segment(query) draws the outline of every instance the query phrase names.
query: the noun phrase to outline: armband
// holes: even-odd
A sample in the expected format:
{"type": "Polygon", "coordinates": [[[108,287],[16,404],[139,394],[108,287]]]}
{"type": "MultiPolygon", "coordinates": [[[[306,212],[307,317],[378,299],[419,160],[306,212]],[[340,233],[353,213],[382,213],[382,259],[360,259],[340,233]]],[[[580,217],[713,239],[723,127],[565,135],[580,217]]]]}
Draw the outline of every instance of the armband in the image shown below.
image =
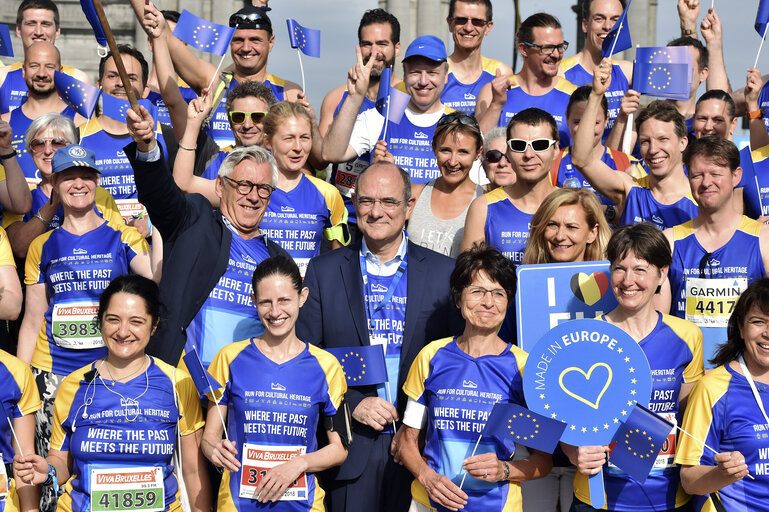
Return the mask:
{"type": "Polygon", "coordinates": [[[762,108],[757,110],[748,112],[746,117],[750,120],[757,119],[759,119],[763,117],[763,112],[762,108]]]}
{"type": "Polygon", "coordinates": [[[335,432],[340,435],[343,445],[346,447],[352,446],[353,442],[351,416],[347,399],[343,398],[341,403],[337,410],[336,414],[332,416],[323,418],[324,429],[335,432]]]}
{"type": "Polygon", "coordinates": [[[54,490],[58,491],[58,484],[55,467],[49,463],[48,466],[49,467],[48,474],[46,480],[41,485],[47,486],[51,486],[54,490]]]}
{"type": "Polygon", "coordinates": [[[347,223],[341,223],[337,225],[323,230],[324,237],[330,241],[338,240],[342,245],[347,246],[350,242],[351,238],[349,230],[347,223]]]}
{"type": "Polygon", "coordinates": [[[11,153],[3,155],[0,155],[0,160],[5,160],[13,158],[17,156],[17,151],[14,149],[11,153]]]}

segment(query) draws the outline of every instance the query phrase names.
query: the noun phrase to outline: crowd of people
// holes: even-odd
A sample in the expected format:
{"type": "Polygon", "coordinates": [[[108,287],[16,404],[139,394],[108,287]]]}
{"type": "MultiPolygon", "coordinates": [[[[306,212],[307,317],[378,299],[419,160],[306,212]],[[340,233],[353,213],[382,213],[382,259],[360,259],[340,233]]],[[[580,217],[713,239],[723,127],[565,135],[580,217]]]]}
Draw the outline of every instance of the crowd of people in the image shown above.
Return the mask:
{"type": "Polygon", "coordinates": [[[267,0],[258,0],[230,15],[232,64],[220,72],[172,34],[181,14],[138,0],[130,3],[150,42],[151,58],[127,44],[101,57],[96,78],[104,102],[135,97],[150,101],[117,114],[103,105],[87,120],[59,96],[53,78],[59,72],[90,84],[88,75],[61,62],[59,11],[53,0],[21,0],[16,25],[24,60],[0,68],[0,291],[2,403],[8,421],[0,423],[0,511],[378,511],[483,510],[504,512],[769,510],[769,416],[769,202],[769,88],[758,69],[749,68],[744,88],[733,90],[725,69],[720,18],[697,0],[677,0],[681,31],[667,46],[685,47],[693,59],[689,99],[648,101],[631,88],[634,63],[602,57],[602,43],[627,7],[624,0],[579,1],[585,46],[570,57],[558,17],[541,11],[523,20],[515,35],[521,70],[482,55],[483,40],[495,26],[491,0],[450,0],[447,21],[453,52],[434,34],[404,42],[402,77],[394,65],[401,53],[400,22],[383,8],[366,10],[359,21],[357,60],[316,112],[299,85],[269,73],[268,60],[275,38],[267,0]],[[478,436],[496,402],[526,405],[523,380],[527,357],[516,328],[516,268],[605,261],[616,306],[596,319],[619,327],[642,347],[652,373],[651,409],[676,426],[668,437],[644,484],[607,461],[614,445],[576,446],[561,443],[553,454],[519,445],[512,455],[491,436],[478,436]],[[382,77],[409,99],[400,122],[386,120],[376,107],[382,77]],[[381,346],[385,376],[372,383],[359,348],[381,346]],[[740,150],[732,140],[740,115],[748,119],[751,143],[740,150]],[[598,504],[588,481],[602,472],[606,498],[598,504]],[[468,386],[487,399],[445,402],[468,386]]]}

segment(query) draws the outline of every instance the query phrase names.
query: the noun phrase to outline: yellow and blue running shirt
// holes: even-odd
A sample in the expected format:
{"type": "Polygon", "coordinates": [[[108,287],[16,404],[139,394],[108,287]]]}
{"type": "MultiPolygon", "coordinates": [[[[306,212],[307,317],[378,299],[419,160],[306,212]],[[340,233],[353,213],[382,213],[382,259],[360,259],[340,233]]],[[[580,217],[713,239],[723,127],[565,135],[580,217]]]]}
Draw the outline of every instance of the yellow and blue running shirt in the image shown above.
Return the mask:
{"type": "Polygon", "coordinates": [[[441,101],[445,106],[472,116],[475,112],[477,97],[484,85],[492,81],[495,77],[496,72],[500,65],[500,61],[481,56],[482,62],[482,70],[480,75],[475,82],[468,84],[463,83],[458,80],[450,68],[448,73],[447,80],[441,95],[441,101]]]}
{"type": "MultiPolygon", "coordinates": [[[[653,331],[639,343],[649,362],[652,378],[652,394],[649,407],[652,411],[676,424],[680,424],[682,413],[679,402],[679,395],[682,384],[695,382],[703,376],[702,336],[699,329],[692,323],[672,316],[659,313],[658,321],[653,331]]],[[[690,500],[690,496],[686,494],[680,484],[679,469],[674,460],[676,453],[676,430],[672,429],[646,481],[642,484],[612,464],[604,469],[606,508],[610,510],[633,512],[665,511],[682,506],[690,500]]],[[[591,504],[587,477],[577,471],[574,482],[575,496],[584,503],[591,504]]]]}
{"type": "MultiPolygon", "coordinates": [[[[11,65],[5,79],[0,87],[0,114],[9,112],[17,108],[26,101],[28,94],[28,89],[23,76],[23,62],[18,62],[11,65]]],[[[61,72],[74,77],[75,68],[63,64],[61,72]]]]}
{"type": "MultiPolygon", "coordinates": [[[[250,339],[228,345],[217,354],[209,368],[213,377],[224,386],[220,403],[227,406],[227,432],[239,451],[238,460],[251,462],[243,464],[257,474],[259,469],[268,469],[271,465],[260,468],[254,466],[244,449],[264,454],[260,460],[267,460],[271,451],[283,452],[288,451],[311,453],[318,450],[316,434],[321,416],[330,417],[336,414],[347,388],[343,371],[336,357],[308,343],[302,352],[290,360],[279,364],[266,357],[250,339]]],[[[240,497],[240,481],[247,481],[249,474],[243,474],[242,468],[236,472],[225,471],[222,476],[217,507],[220,512],[230,512],[263,509],[278,512],[322,512],[324,493],[311,472],[299,478],[292,492],[296,500],[262,504],[253,499],[240,497]]]]}
{"type": "MultiPolygon", "coordinates": [[[[750,473],[754,479],[744,478],[717,491],[725,510],[745,512],[769,512],[769,429],[745,377],[727,364],[711,371],[701,379],[690,394],[682,428],[720,453],[724,452],[739,451],[744,457],[750,473]]],[[[699,442],[682,435],[675,463],[686,465],[714,466],[713,453],[703,447],[699,442]]],[[[709,496],[694,496],[695,511],[716,512],[709,496]]],[[[769,385],[759,382],[754,382],[765,409],[769,411],[769,385]]]]}
{"type": "MultiPolygon", "coordinates": [[[[522,373],[528,354],[513,344],[501,354],[473,358],[458,347],[455,338],[446,338],[431,343],[421,350],[411,367],[403,388],[406,395],[426,408],[425,443],[423,454],[429,467],[459,485],[465,473],[462,469],[463,462],[472,452],[495,403],[513,403],[526,407],[522,385],[522,373]]],[[[520,483],[488,482],[476,479],[468,475],[463,487],[469,498],[464,510],[483,510],[509,512],[521,510],[520,483]]],[[[483,437],[477,445],[476,454],[493,453],[501,460],[510,460],[511,456],[491,438],[483,437]]],[[[426,490],[415,479],[412,485],[412,495],[416,501],[442,512],[449,510],[430,502],[426,490]]]]}
{"type": "Polygon", "coordinates": [[[25,285],[45,284],[48,304],[37,340],[31,363],[34,368],[60,375],[67,375],[81,367],[107,354],[101,335],[93,320],[96,315],[100,295],[112,279],[130,271],[130,262],[139,254],[150,251],[148,243],[135,228],[127,226],[123,223],[104,222],[100,226],[81,236],[70,233],[61,227],[45,233],[34,239],[29,248],[25,268],[25,285]]]}
{"type": "Polygon", "coordinates": [[[649,185],[649,176],[647,175],[635,182],[628,193],[621,215],[619,225],[637,224],[643,222],[652,222],[658,229],[663,230],[686,222],[698,215],[698,206],[690,191],[679,200],[672,204],[662,204],[655,199],[649,185]]]}
{"type": "Polygon", "coordinates": [[[485,239],[488,244],[496,248],[515,264],[521,264],[527,243],[533,215],[521,211],[515,206],[505,192],[503,186],[485,194],[487,205],[486,223],[484,227],[485,239]]]}
{"type": "Polygon", "coordinates": [[[314,177],[302,175],[297,185],[290,191],[276,189],[270,197],[269,204],[260,225],[260,231],[287,251],[298,265],[303,277],[310,259],[320,253],[321,241],[323,236],[330,240],[334,238],[332,229],[346,222],[346,209],[340,193],[334,186],[314,177]]]}
{"type": "Polygon", "coordinates": [[[535,107],[550,113],[555,120],[558,127],[560,147],[567,147],[572,144],[565,113],[571,95],[577,87],[565,79],[560,77],[553,88],[548,92],[542,95],[531,95],[525,92],[514,75],[509,77],[512,86],[507,92],[507,101],[503,107],[498,122],[498,126],[506,126],[513,116],[526,108],[535,107]]]}
{"type": "MultiPolygon", "coordinates": [[[[630,87],[628,80],[617,61],[612,60],[611,84],[605,94],[608,104],[608,123],[601,140],[605,140],[612,128],[620,111],[621,101],[627,91],[630,87]]],[[[577,86],[592,85],[593,79],[593,75],[586,70],[579,62],[577,56],[572,56],[561,61],[559,65],[564,74],[565,79],[577,86]]]]}
{"type": "Polygon", "coordinates": [[[695,235],[692,220],[673,228],[673,257],[668,276],[671,294],[671,314],[692,321],[702,329],[704,340],[704,357],[706,361],[714,356],[718,346],[727,339],[727,324],[738,298],[751,282],[766,276],[760,248],[759,235],[762,224],[744,215],[734,234],[726,244],[710,253],[701,246],[695,235]]]}
{"type": "Polygon", "coordinates": [[[162,472],[164,509],[180,512],[179,490],[172,459],[177,437],[177,425],[182,436],[193,434],[204,426],[198,392],[192,380],[184,370],[175,369],[161,360],[151,358],[146,371],[125,382],[114,382],[91,371],[100,367],[100,363],[89,364],[67,376],[60,386],[55,400],[51,444],[51,449],[68,452],[72,459],[71,478],[66,482],[65,493],[58,499],[58,511],[66,512],[91,510],[91,487],[95,484],[94,471],[114,469],[147,468],[146,474],[158,467],[162,472]]]}

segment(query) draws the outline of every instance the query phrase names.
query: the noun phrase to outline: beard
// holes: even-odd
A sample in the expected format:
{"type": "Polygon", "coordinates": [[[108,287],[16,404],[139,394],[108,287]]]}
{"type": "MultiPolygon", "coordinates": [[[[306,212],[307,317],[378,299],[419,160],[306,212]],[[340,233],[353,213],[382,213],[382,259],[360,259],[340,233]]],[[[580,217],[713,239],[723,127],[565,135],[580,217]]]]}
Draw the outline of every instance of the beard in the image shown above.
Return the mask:
{"type": "Polygon", "coordinates": [[[50,96],[56,92],[55,86],[52,80],[49,82],[42,82],[38,83],[34,82],[30,82],[26,83],[29,93],[33,94],[37,97],[46,98],[50,96]]]}
{"type": "MultiPolygon", "coordinates": [[[[370,80],[373,81],[378,81],[380,78],[384,69],[394,66],[394,59],[387,61],[382,61],[382,65],[381,69],[377,66],[371,69],[370,80]]],[[[368,60],[364,62],[364,66],[365,65],[368,60]]]]}

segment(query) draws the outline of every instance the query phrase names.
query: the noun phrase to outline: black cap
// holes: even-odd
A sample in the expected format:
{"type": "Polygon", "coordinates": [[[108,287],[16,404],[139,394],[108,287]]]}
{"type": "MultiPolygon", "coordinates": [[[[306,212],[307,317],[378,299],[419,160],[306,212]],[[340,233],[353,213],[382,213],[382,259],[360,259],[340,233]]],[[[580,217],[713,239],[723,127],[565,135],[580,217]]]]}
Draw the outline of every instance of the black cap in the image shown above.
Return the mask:
{"type": "Polygon", "coordinates": [[[271,21],[266,13],[266,9],[259,7],[247,6],[234,13],[229,19],[229,26],[241,29],[257,29],[266,30],[271,36],[273,32],[271,21]]]}

